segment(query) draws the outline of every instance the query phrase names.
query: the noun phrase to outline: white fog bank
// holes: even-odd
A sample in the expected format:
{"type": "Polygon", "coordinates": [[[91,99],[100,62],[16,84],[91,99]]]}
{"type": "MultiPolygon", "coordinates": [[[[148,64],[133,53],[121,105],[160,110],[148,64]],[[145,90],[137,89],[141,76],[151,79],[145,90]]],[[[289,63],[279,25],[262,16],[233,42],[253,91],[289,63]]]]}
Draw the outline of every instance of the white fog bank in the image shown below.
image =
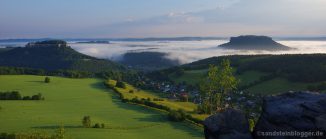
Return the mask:
{"type": "Polygon", "coordinates": [[[265,51],[227,50],[216,47],[219,45],[227,42],[229,40],[210,40],[208,41],[167,41],[159,42],[155,41],[133,42],[111,42],[111,44],[88,44],[70,43],[69,45],[76,50],[82,53],[96,57],[101,58],[114,60],[118,60],[122,58],[123,54],[134,51],[142,51],[159,52],[168,53],[168,58],[174,60],[179,60],[182,64],[191,62],[215,56],[232,55],[237,55],[260,54],[301,54],[322,53],[326,53],[326,41],[277,41],[280,43],[295,49],[288,51],[265,51]]]}

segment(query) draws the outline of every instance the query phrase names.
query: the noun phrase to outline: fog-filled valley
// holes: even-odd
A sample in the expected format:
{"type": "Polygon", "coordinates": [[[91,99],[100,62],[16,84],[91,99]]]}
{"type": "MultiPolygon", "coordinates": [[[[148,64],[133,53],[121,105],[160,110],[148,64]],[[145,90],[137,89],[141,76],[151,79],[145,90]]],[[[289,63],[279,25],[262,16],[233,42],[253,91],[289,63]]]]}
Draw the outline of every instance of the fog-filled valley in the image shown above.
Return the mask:
{"type": "MultiPolygon", "coordinates": [[[[296,48],[291,50],[271,51],[266,51],[258,50],[254,51],[250,50],[229,50],[217,47],[219,45],[228,42],[228,40],[203,40],[201,41],[112,41],[108,44],[92,43],[80,43],[71,41],[69,44],[72,48],[82,53],[99,58],[105,59],[109,59],[115,61],[120,61],[126,53],[151,52],[157,52],[166,53],[165,57],[172,60],[177,61],[182,64],[193,62],[198,60],[216,56],[233,55],[244,55],[267,54],[301,54],[322,53],[326,53],[326,41],[317,41],[295,40],[281,40],[277,42],[289,47],[296,48]]],[[[20,46],[24,47],[27,42],[12,42],[10,43],[0,43],[0,47],[5,47],[10,46],[15,47],[20,46]]]]}
{"type": "Polygon", "coordinates": [[[133,42],[113,42],[110,44],[88,44],[70,43],[71,47],[80,52],[85,54],[100,58],[109,59],[116,61],[122,60],[124,54],[130,52],[158,52],[167,53],[166,57],[169,59],[178,61],[182,64],[193,62],[198,60],[216,56],[231,55],[243,55],[266,54],[297,54],[320,53],[326,53],[326,41],[277,41],[280,43],[295,49],[287,51],[264,51],[232,50],[228,50],[220,48],[217,46],[226,42],[229,40],[206,40],[204,41],[167,41],[159,42],[155,41],[133,42]]]}

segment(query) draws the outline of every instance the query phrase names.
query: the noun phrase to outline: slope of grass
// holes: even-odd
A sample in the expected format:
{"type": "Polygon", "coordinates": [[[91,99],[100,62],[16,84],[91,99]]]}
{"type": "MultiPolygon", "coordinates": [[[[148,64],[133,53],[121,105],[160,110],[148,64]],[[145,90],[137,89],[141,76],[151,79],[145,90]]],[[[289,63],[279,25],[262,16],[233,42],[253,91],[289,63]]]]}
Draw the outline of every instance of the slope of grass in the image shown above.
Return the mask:
{"type": "Polygon", "coordinates": [[[52,132],[57,126],[61,125],[65,126],[67,136],[70,138],[86,139],[109,138],[115,139],[138,138],[144,139],[161,138],[167,138],[171,139],[176,138],[203,138],[202,129],[198,129],[186,123],[175,123],[167,121],[166,116],[158,112],[138,106],[122,103],[115,93],[107,90],[104,86],[101,80],[95,79],[71,79],[55,77],[51,77],[51,83],[47,84],[43,83],[44,77],[40,76],[0,76],[0,91],[7,91],[15,90],[20,91],[22,95],[32,95],[38,93],[42,93],[45,98],[45,101],[0,101],[1,110],[0,111],[0,132],[29,132],[36,131],[52,132]],[[105,123],[106,129],[81,128],[81,121],[82,117],[87,115],[91,116],[92,124],[99,123],[105,123]]]}
{"type": "MultiPolygon", "coordinates": [[[[246,90],[248,90],[248,91],[256,94],[267,95],[273,94],[282,93],[289,91],[299,91],[306,90],[308,85],[313,85],[310,83],[306,83],[292,82],[287,80],[283,78],[276,78],[271,80],[260,83],[246,90]]],[[[169,76],[171,79],[178,83],[184,82],[192,84],[196,84],[200,82],[205,76],[207,69],[203,69],[205,70],[193,70],[185,71],[185,74],[179,77],[178,77],[174,75],[173,74],[169,76]]],[[[249,84],[259,80],[262,77],[268,75],[268,73],[250,70],[243,73],[239,75],[235,75],[240,81],[239,87],[240,86],[241,86],[249,84]]],[[[319,84],[317,83],[312,83],[315,84],[319,84]]]]}
{"type": "Polygon", "coordinates": [[[181,83],[186,82],[188,84],[195,85],[199,83],[205,76],[206,75],[208,70],[206,69],[202,69],[204,70],[189,70],[185,71],[183,75],[182,76],[178,76],[174,73],[170,75],[169,74],[169,78],[176,82],[177,83],[181,83]]]}
{"type": "Polygon", "coordinates": [[[249,84],[259,80],[262,77],[268,75],[268,73],[265,73],[257,71],[247,71],[239,75],[236,75],[236,76],[240,81],[239,85],[241,86],[249,84]]]}
{"type": "Polygon", "coordinates": [[[250,88],[247,90],[253,93],[265,95],[273,94],[282,93],[289,91],[299,91],[306,90],[307,86],[311,84],[307,83],[297,83],[291,82],[285,79],[281,78],[274,78],[276,79],[269,80],[257,85],[250,88]]]}
{"type": "MultiPolygon", "coordinates": [[[[169,76],[170,78],[171,79],[177,83],[181,83],[186,82],[186,83],[191,85],[195,85],[199,83],[205,78],[207,73],[208,69],[205,69],[201,70],[191,70],[185,71],[185,73],[181,76],[176,76],[174,73],[169,76]]],[[[260,79],[260,77],[267,75],[269,74],[257,71],[247,71],[239,75],[235,75],[240,81],[240,86],[249,84],[260,79]]],[[[235,72],[235,69],[234,70],[235,72]]]]}

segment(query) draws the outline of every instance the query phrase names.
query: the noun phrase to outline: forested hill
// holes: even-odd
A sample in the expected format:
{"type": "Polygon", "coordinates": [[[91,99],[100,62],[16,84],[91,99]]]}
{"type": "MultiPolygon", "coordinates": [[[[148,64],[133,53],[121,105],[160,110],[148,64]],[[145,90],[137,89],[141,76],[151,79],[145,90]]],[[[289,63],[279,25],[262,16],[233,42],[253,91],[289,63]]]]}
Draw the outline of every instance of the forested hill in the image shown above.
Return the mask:
{"type": "Polygon", "coordinates": [[[264,72],[273,73],[277,76],[281,76],[286,78],[292,81],[307,82],[313,82],[326,81],[326,54],[297,54],[293,55],[242,55],[215,57],[205,59],[182,66],[182,68],[187,69],[207,69],[211,64],[216,65],[221,62],[222,59],[229,59],[233,67],[236,67],[238,73],[240,73],[251,70],[264,72]]]}
{"type": "Polygon", "coordinates": [[[99,72],[109,70],[120,70],[124,68],[124,67],[109,60],[99,59],[79,53],[66,45],[66,42],[60,41],[43,41],[45,42],[29,43],[26,47],[20,48],[16,48],[0,53],[0,66],[19,67],[23,67],[39,69],[52,70],[60,70],[58,69],[67,70],[73,70],[95,72],[99,72]]]}

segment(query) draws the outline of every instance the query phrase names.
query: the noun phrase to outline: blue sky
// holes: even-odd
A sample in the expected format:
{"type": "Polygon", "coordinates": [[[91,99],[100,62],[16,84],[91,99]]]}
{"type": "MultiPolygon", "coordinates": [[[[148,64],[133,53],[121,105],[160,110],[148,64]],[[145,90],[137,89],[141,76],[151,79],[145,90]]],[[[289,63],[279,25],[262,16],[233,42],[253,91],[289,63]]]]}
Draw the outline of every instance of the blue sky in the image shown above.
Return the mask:
{"type": "Polygon", "coordinates": [[[325,36],[326,32],[324,25],[326,21],[326,0],[0,0],[0,39],[11,38],[35,38],[46,37],[69,38],[141,37],[163,37],[186,36],[233,36],[245,34],[270,35],[273,36],[325,36]]]}

